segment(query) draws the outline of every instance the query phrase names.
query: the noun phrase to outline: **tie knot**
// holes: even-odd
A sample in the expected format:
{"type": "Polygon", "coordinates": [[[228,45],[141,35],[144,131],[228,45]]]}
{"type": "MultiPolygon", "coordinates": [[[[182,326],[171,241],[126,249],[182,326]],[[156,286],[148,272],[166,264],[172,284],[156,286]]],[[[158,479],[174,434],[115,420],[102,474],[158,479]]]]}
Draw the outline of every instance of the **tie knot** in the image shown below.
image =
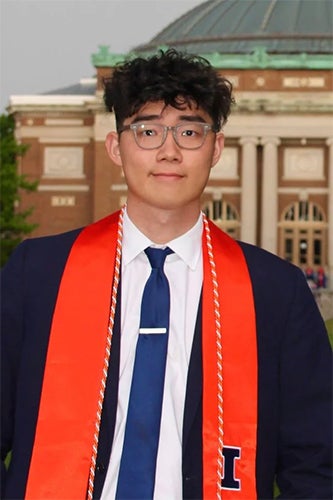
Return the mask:
{"type": "Polygon", "coordinates": [[[145,252],[149,260],[151,267],[155,269],[162,269],[167,255],[174,253],[168,246],[164,249],[162,249],[149,247],[145,249],[145,252]]]}

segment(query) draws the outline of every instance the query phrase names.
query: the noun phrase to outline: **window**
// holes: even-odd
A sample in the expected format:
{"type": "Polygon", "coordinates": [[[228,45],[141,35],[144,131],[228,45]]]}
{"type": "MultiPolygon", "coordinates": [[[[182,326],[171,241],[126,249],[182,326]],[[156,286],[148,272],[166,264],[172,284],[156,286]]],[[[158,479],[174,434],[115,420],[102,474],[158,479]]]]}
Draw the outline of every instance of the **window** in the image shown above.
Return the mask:
{"type": "Polygon", "coordinates": [[[240,236],[240,226],[239,217],[237,212],[235,208],[229,203],[225,202],[221,200],[213,200],[204,205],[203,211],[215,224],[235,239],[238,239],[240,236]]]}
{"type": "Polygon", "coordinates": [[[327,226],[322,209],[317,204],[306,201],[298,201],[287,207],[283,214],[279,225],[280,229],[280,247],[282,250],[282,256],[287,260],[302,267],[307,266],[326,266],[326,250],[327,226]]]}

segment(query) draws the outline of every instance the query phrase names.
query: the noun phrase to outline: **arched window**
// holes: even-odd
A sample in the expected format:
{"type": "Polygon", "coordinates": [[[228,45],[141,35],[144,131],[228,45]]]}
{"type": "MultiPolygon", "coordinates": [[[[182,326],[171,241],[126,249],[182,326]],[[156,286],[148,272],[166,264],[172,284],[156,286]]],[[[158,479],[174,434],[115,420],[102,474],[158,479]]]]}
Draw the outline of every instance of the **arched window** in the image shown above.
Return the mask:
{"type": "Polygon", "coordinates": [[[299,266],[322,266],[326,265],[326,249],[327,227],[324,214],[321,208],[316,203],[305,201],[298,201],[287,207],[282,215],[279,226],[280,228],[280,246],[281,252],[279,252],[285,259],[299,266]]]}
{"type": "Polygon", "coordinates": [[[204,213],[219,227],[226,232],[232,237],[239,240],[240,234],[240,226],[239,217],[237,211],[231,204],[221,200],[213,200],[205,204],[203,208],[204,213]]]}

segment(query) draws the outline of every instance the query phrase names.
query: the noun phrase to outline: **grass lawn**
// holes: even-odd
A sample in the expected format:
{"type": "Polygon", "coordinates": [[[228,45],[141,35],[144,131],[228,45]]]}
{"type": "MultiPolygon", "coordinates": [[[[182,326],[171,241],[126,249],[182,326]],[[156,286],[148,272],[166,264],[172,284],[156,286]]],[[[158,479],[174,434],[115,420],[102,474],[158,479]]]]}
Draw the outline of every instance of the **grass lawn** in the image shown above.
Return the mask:
{"type": "Polygon", "coordinates": [[[330,319],[325,322],[329,338],[332,347],[333,349],[333,318],[330,319]]]}

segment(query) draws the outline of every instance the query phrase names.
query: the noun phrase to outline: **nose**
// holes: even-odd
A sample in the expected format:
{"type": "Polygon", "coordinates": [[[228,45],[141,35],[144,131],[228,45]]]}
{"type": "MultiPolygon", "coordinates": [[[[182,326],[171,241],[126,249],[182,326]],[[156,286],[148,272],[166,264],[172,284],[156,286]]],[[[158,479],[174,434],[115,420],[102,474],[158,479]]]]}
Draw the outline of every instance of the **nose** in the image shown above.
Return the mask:
{"type": "Polygon", "coordinates": [[[181,148],[177,144],[173,135],[173,131],[170,127],[167,131],[166,138],[165,140],[158,150],[157,159],[162,160],[164,159],[170,161],[179,161],[182,159],[182,155],[181,148]]]}

